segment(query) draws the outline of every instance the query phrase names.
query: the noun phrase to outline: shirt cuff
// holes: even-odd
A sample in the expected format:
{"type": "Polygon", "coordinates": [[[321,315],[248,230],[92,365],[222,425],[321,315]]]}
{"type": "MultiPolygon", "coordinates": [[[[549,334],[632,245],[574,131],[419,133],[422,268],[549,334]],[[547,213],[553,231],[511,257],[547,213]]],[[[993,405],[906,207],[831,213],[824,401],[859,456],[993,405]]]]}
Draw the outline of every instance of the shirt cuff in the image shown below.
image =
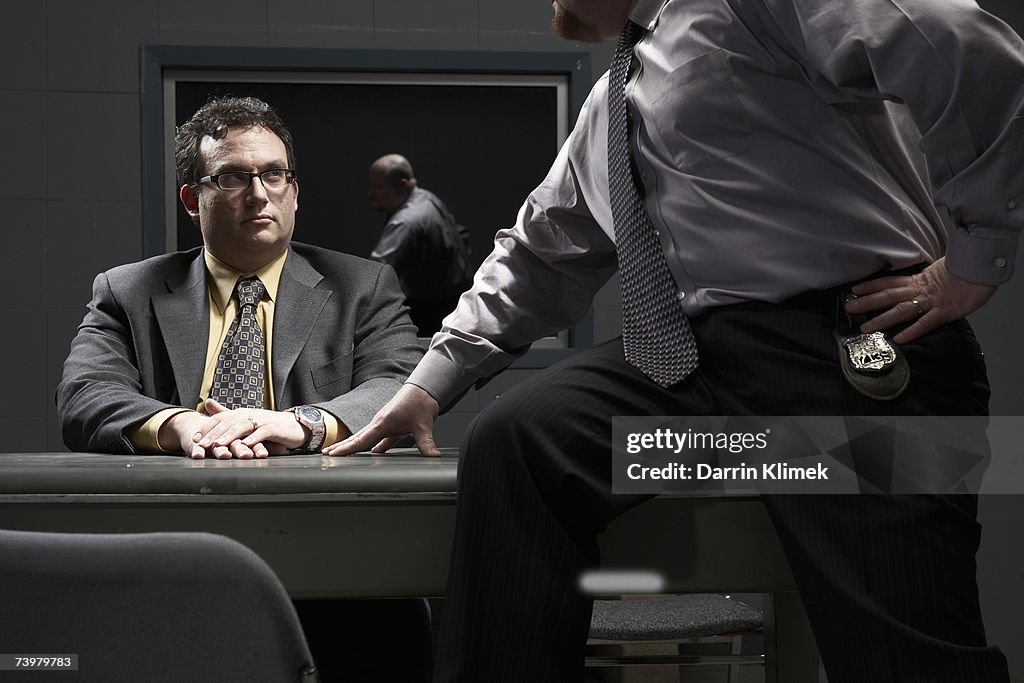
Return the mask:
{"type": "Polygon", "coordinates": [[[165,454],[177,454],[179,451],[169,451],[162,448],[159,443],[159,430],[174,416],[181,413],[191,411],[185,408],[167,408],[156,413],[139,426],[125,430],[125,435],[135,450],[141,452],[153,452],[165,454]]]}
{"type": "Polygon", "coordinates": [[[423,389],[433,396],[443,411],[463,394],[472,385],[474,380],[461,372],[459,367],[446,355],[433,350],[428,350],[406,381],[423,389]]]}
{"type": "Polygon", "coordinates": [[[337,442],[351,435],[351,431],[339,420],[333,414],[329,413],[322,408],[318,408],[323,416],[326,430],[324,442],[320,448],[324,448],[337,442]]]}
{"type": "Polygon", "coordinates": [[[946,255],[946,266],[950,273],[959,278],[972,283],[982,285],[999,285],[1010,279],[1014,270],[1019,234],[991,228],[974,227],[970,229],[959,227],[950,232],[946,255]]]}

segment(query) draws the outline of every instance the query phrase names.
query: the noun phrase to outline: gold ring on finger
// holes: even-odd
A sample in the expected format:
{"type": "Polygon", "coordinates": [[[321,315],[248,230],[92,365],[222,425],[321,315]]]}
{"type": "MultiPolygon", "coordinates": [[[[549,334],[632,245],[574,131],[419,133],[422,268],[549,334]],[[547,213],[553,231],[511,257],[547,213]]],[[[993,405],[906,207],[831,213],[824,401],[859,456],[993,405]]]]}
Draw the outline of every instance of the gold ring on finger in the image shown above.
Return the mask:
{"type": "Polygon", "coordinates": [[[916,313],[918,317],[922,316],[924,314],[924,310],[918,298],[913,298],[910,303],[915,307],[916,313]]]}

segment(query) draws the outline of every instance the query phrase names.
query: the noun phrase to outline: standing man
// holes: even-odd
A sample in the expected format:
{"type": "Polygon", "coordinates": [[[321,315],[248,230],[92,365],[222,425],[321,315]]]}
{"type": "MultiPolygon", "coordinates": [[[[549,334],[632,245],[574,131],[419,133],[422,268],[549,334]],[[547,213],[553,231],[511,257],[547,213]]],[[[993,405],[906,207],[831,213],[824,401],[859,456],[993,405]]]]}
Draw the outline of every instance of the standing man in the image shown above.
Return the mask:
{"type": "MultiPolygon", "coordinates": [[[[118,453],[178,453],[193,458],[264,458],[270,455],[314,452],[364,426],[400,386],[421,355],[393,270],[374,262],[292,241],[298,194],[292,136],[274,111],[259,99],[228,97],[210,100],[177,130],[175,156],[179,198],[203,235],[203,248],[163,255],[103,272],[94,280],[92,301],[72,345],[55,398],[66,444],[72,450],[118,453]]],[[[331,680],[332,664],[345,656],[344,669],[357,680],[422,680],[430,646],[429,620],[421,601],[376,602],[347,608],[315,601],[296,605],[325,680],[331,680]],[[380,629],[392,640],[387,657],[371,654],[380,629]],[[394,642],[407,646],[406,657],[394,658],[394,642]]]]}
{"type": "MultiPolygon", "coordinates": [[[[620,39],[610,73],[599,80],[545,181],[529,196],[515,226],[498,234],[494,251],[402,390],[363,431],[327,450],[338,455],[367,447],[388,448],[396,436],[411,431],[423,453],[434,454],[432,419],[466,389],[498,372],[534,340],[580,320],[599,286],[618,268],[623,294],[623,338],[577,354],[507,391],[478,416],[463,438],[456,534],[435,681],[580,681],[591,603],[575,586],[578,574],[597,563],[596,533],[641,498],[610,493],[612,415],[986,415],[989,392],[982,354],[964,317],[979,308],[1012,273],[1024,208],[1024,45],[1007,26],[964,0],[556,0],[553,28],[566,39],[620,39]],[[893,383],[853,368],[832,334],[851,331],[887,331],[893,383]],[[849,289],[860,298],[836,308],[849,289]]],[[[1005,657],[986,643],[975,579],[976,495],[795,495],[764,497],[803,595],[830,683],[1008,681],[1005,657]]]]}
{"type": "Polygon", "coordinates": [[[411,165],[407,159],[397,154],[389,154],[376,160],[369,169],[369,198],[374,209],[386,214],[386,222],[382,234],[371,255],[372,259],[391,265],[397,272],[410,309],[410,315],[421,336],[429,336],[441,329],[441,320],[455,308],[460,294],[469,288],[472,278],[470,267],[470,244],[468,230],[457,223],[452,213],[436,195],[419,187],[411,165]]]}

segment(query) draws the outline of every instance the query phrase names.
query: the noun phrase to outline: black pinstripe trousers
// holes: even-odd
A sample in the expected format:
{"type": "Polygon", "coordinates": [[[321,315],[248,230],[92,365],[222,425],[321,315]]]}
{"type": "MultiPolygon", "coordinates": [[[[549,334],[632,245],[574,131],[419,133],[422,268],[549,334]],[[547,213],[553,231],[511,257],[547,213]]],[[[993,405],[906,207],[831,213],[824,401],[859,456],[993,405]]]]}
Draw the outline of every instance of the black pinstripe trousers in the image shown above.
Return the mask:
{"type": "MultiPolygon", "coordinates": [[[[835,292],[806,294],[783,304],[744,304],[718,309],[691,321],[701,355],[700,369],[668,390],[658,387],[625,362],[620,339],[589,349],[518,384],[481,413],[468,430],[462,443],[457,523],[434,682],[568,683],[581,680],[592,602],[575,587],[580,572],[599,564],[596,537],[614,517],[647,498],[611,493],[611,415],[985,415],[989,392],[982,355],[967,322],[951,324],[904,348],[913,372],[909,390],[894,402],[876,402],[855,392],[841,376],[831,332],[835,322],[835,292]]],[[[789,495],[764,498],[797,579],[831,683],[1007,682],[1006,660],[998,649],[986,646],[975,578],[975,555],[980,538],[975,495],[789,495]]],[[[674,521],[665,519],[667,541],[674,521]]]]}

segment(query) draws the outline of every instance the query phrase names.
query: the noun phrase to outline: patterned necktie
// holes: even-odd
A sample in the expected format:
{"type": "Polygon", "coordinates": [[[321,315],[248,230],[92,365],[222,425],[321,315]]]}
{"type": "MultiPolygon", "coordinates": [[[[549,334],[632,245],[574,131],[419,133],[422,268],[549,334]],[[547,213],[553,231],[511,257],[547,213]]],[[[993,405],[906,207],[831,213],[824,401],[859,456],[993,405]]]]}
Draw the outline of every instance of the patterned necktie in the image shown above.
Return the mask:
{"type": "Polygon", "coordinates": [[[256,277],[239,280],[236,285],[236,292],[239,303],[239,311],[231,325],[222,347],[215,370],[210,396],[228,408],[264,408],[265,349],[263,333],[256,319],[256,306],[265,294],[265,285],[256,277]]]}
{"type": "Polygon", "coordinates": [[[625,98],[625,88],[634,47],[645,31],[633,22],[628,22],[621,35],[610,70],[609,83],[608,163],[610,200],[616,237],[623,304],[623,341],[626,360],[661,386],[669,386],[685,378],[698,364],[697,348],[687,319],[680,304],[682,296],[674,283],[656,233],[644,206],[634,178],[628,141],[629,124],[625,98]]]}

